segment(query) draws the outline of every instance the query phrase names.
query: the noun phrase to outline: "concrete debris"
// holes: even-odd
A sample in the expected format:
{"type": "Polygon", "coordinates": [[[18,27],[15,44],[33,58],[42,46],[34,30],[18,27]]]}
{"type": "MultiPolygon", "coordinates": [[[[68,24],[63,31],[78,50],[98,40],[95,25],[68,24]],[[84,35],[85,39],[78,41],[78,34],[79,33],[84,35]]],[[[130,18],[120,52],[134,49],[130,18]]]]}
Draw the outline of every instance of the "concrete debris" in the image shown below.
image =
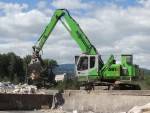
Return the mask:
{"type": "Polygon", "coordinates": [[[32,85],[22,84],[24,85],[18,84],[20,85],[16,86],[16,88],[13,92],[13,93],[26,94],[33,94],[37,93],[37,87],[32,85]]]}
{"type": "Polygon", "coordinates": [[[44,94],[46,93],[39,91],[41,92],[38,91],[36,86],[32,85],[25,84],[21,84],[21,83],[17,85],[12,84],[9,80],[8,82],[0,82],[0,93],[7,93],[22,94],[44,94]]]}
{"type": "Polygon", "coordinates": [[[9,89],[14,88],[14,85],[9,81],[5,82],[0,82],[0,89],[9,89]]]}
{"type": "Polygon", "coordinates": [[[134,107],[129,111],[126,113],[150,113],[150,103],[147,104],[142,106],[136,106],[134,107]]]}
{"type": "Polygon", "coordinates": [[[31,74],[31,79],[34,80],[38,79],[40,76],[40,72],[36,70],[33,70],[31,74]]]}
{"type": "Polygon", "coordinates": [[[5,82],[0,82],[0,93],[9,93],[13,90],[12,89],[14,90],[14,85],[9,81],[5,82]]]}
{"type": "Polygon", "coordinates": [[[78,113],[78,111],[77,110],[73,110],[73,113],[78,113]]]}

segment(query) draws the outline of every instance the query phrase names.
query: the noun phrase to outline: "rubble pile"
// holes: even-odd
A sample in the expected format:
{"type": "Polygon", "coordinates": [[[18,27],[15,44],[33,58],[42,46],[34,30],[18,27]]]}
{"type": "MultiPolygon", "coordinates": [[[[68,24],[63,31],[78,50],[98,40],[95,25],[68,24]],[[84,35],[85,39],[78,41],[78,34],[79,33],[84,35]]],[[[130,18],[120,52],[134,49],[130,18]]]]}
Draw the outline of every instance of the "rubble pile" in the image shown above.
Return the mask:
{"type": "Polygon", "coordinates": [[[13,89],[14,91],[15,85],[13,84],[9,81],[5,82],[0,82],[0,93],[7,93],[5,92],[10,93],[12,92],[13,89]]]}
{"type": "Polygon", "coordinates": [[[23,85],[20,84],[15,86],[15,90],[13,90],[13,93],[17,94],[15,93],[19,94],[17,93],[22,94],[32,94],[37,93],[37,87],[32,85],[23,84],[23,85]]]}
{"type": "Polygon", "coordinates": [[[38,91],[36,86],[32,85],[25,84],[21,84],[21,83],[17,85],[15,85],[8,81],[9,82],[0,82],[0,93],[5,93],[20,94],[44,94],[44,92],[40,92],[38,91]]]}
{"type": "Polygon", "coordinates": [[[129,111],[126,113],[150,113],[150,103],[147,104],[142,106],[136,106],[134,107],[129,111]]]}

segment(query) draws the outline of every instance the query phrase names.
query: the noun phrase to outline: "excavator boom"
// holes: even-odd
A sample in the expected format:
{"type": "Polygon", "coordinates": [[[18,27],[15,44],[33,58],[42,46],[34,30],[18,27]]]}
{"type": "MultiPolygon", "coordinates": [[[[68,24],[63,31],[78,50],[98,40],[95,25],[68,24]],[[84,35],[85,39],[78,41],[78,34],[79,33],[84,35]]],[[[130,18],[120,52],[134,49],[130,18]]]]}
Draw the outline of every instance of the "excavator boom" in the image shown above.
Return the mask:
{"type": "Polygon", "coordinates": [[[81,49],[82,51],[82,53],[87,54],[98,54],[97,50],[96,49],[90,42],[84,33],[81,29],[77,22],[71,17],[67,9],[59,9],[55,11],[49,24],[47,25],[45,30],[39,39],[36,45],[32,47],[37,51],[40,51],[43,47],[49,36],[53,30],[58,21],[60,20],[64,26],[68,31],[72,37],[77,43],[81,49]],[[64,17],[66,21],[70,28],[68,28],[66,24],[60,19],[63,17],[64,17]]]}
{"type": "MultiPolygon", "coordinates": [[[[55,11],[50,22],[46,27],[43,33],[40,38],[39,38],[37,43],[33,46],[33,54],[31,62],[29,65],[30,74],[31,73],[33,74],[31,75],[39,74],[42,70],[43,72],[43,66],[41,65],[41,61],[42,61],[40,56],[39,53],[42,49],[49,36],[53,30],[58,21],[60,20],[69,33],[79,46],[83,54],[88,55],[98,55],[98,53],[96,49],[90,42],[87,37],[81,29],[77,22],[71,17],[67,9],[59,9],[55,11]],[[62,21],[61,17],[65,17],[64,18],[69,27],[62,21]]],[[[100,56],[99,58],[99,62],[101,66],[102,67],[104,63],[103,62],[100,56]]],[[[34,79],[34,76],[33,77],[34,79]]]]}

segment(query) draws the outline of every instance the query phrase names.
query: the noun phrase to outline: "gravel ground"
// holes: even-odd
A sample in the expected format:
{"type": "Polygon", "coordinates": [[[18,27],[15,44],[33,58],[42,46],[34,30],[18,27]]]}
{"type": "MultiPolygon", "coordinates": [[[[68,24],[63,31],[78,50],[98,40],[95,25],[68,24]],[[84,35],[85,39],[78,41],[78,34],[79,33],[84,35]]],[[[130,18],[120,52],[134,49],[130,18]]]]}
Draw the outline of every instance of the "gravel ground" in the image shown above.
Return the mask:
{"type": "Polygon", "coordinates": [[[74,111],[70,112],[72,111],[68,112],[70,111],[57,110],[36,110],[32,111],[0,111],[0,113],[95,113],[90,111],[86,112],[78,112],[74,111]]]}

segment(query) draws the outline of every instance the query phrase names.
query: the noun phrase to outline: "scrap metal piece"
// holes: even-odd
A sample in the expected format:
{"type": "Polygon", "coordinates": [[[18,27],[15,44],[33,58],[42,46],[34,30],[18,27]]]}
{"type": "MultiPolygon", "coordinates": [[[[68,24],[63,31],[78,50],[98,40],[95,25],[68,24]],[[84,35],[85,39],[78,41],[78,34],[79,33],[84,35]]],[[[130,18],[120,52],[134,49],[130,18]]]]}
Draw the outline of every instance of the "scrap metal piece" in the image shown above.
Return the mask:
{"type": "Polygon", "coordinates": [[[40,78],[40,74],[46,70],[46,66],[44,66],[44,63],[41,57],[41,54],[40,56],[38,51],[34,51],[32,57],[30,64],[28,66],[28,70],[30,74],[30,76],[32,80],[39,79],[40,78]]]}

